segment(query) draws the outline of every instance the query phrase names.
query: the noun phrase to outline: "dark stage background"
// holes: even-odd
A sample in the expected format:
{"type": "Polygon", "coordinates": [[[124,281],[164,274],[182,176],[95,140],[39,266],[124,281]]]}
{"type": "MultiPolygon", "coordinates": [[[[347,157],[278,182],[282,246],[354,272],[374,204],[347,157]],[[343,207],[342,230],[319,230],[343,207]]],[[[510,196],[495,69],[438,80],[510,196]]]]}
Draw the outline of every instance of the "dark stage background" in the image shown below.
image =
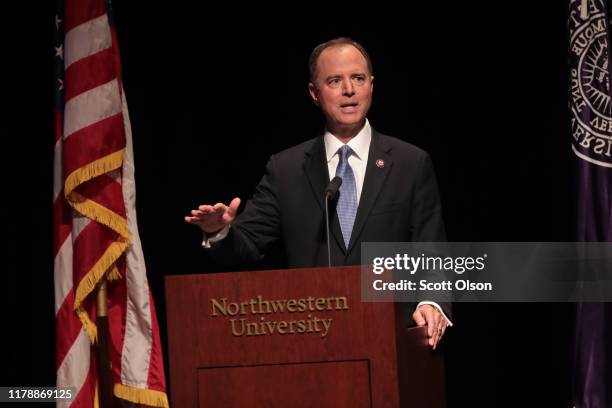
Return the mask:
{"type": "MultiPolygon", "coordinates": [[[[139,224],[150,279],[165,341],[165,312],[163,281],[165,275],[219,271],[225,268],[211,262],[200,248],[201,233],[182,219],[197,204],[249,197],[261,176],[269,155],[315,136],[324,123],[307,96],[307,58],[314,45],[336,36],[347,35],[363,43],[372,55],[376,80],[370,121],[378,130],[418,145],[432,154],[440,186],[449,241],[572,241],[573,214],[567,96],[567,55],[566,2],[405,2],[402,6],[304,3],[300,6],[248,7],[233,4],[195,7],[195,2],[176,1],[163,5],[115,0],[114,8],[122,54],[124,81],[132,122],[135,152],[139,224]]],[[[5,183],[1,210],[3,239],[2,374],[0,385],[54,385],[54,334],[52,248],[53,65],[54,3],[35,5],[15,2],[4,17],[5,89],[3,171],[5,183]]],[[[447,332],[443,348],[447,356],[449,406],[511,406],[570,407],[573,304],[457,304],[453,328],[447,332]]],[[[274,257],[260,268],[279,264],[274,257]]]]}

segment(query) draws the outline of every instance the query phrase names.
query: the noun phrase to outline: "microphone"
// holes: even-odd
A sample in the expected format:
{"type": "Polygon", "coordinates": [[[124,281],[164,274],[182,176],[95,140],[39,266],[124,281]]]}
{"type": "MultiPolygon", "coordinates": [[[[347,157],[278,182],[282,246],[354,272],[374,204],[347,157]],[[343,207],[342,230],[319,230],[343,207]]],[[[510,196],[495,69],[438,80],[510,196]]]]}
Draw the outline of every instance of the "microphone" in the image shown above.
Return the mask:
{"type": "Polygon", "coordinates": [[[342,183],[342,178],[335,176],[331,181],[325,190],[325,211],[326,233],[327,245],[328,263],[328,267],[331,267],[331,261],[330,238],[330,229],[329,206],[329,198],[333,199],[336,195],[342,183]]]}
{"type": "Polygon", "coordinates": [[[336,194],[342,183],[342,178],[338,177],[340,176],[335,176],[331,181],[327,187],[325,191],[325,199],[327,200],[331,198],[335,197],[336,194]]]}

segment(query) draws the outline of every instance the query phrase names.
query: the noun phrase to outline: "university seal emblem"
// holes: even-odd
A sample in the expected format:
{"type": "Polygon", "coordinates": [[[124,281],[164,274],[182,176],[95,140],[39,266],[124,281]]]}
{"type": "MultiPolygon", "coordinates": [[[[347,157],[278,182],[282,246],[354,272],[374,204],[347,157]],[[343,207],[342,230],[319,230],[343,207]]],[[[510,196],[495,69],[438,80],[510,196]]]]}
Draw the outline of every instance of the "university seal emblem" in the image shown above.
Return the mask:
{"type": "Polygon", "coordinates": [[[610,71],[608,17],[604,2],[600,0],[575,0],[571,2],[569,23],[570,35],[570,57],[571,69],[569,102],[571,111],[572,149],[578,157],[599,166],[612,167],[612,99],[610,71]]]}

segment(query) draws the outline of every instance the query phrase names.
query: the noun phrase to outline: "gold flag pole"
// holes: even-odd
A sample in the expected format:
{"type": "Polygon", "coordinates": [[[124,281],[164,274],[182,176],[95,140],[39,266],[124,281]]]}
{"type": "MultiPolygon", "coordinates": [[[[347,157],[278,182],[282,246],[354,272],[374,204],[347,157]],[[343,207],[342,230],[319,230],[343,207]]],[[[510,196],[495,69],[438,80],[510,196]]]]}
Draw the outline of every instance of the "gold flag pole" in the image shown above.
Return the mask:
{"type": "Polygon", "coordinates": [[[98,285],[97,290],[97,345],[98,379],[100,408],[113,408],[113,396],[111,374],[111,365],[109,355],[109,335],[108,312],[108,305],[107,282],[106,276],[103,276],[98,285]]]}

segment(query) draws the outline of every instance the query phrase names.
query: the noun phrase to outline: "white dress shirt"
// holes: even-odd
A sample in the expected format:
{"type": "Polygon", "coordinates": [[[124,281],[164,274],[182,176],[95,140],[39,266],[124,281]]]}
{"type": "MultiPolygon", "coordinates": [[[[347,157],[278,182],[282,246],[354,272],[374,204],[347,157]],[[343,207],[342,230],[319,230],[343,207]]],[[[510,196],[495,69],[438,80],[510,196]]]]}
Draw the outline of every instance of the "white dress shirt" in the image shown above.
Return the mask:
{"type": "MultiPolygon", "coordinates": [[[[355,178],[357,198],[357,205],[360,201],[360,198],[365,176],[372,134],[372,131],[367,118],[365,124],[355,137],[352,138],[347,144],[352,150],[352,154],[348,157],[348,162],[352,169],[355,178]]],[[[339,163],[339,158],[338,151],[344,144],[337,138],[327,130],[324,135],[324,141],[330,181],[335,177],[337,167],[339,163]]]]}

